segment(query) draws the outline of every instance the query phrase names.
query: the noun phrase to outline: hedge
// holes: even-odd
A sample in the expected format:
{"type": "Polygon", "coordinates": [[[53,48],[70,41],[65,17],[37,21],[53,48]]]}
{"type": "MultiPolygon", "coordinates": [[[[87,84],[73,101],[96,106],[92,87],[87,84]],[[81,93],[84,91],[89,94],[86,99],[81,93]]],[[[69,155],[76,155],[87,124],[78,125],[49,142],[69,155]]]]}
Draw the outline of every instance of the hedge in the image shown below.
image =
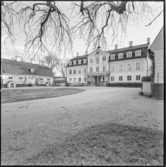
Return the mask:
{"type": "Polygon", "coordinates": [[[138,82],[133,83],[129,82],[124,82],[120,83],[108,83],[107,86],[110,87],[142,87],[142,83],[136,83],[138,82]]]}

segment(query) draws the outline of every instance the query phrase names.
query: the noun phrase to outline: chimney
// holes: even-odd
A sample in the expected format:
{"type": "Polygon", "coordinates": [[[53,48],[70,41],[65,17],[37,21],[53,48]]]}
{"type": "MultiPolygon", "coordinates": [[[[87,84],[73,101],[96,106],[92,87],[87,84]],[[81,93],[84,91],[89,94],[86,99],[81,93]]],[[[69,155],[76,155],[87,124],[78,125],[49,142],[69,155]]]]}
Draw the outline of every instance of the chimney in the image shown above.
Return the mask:
{"type": "Polygon", "coordinates": [[[21,61],[21,57],[19,56],[14,56],[17,58],[14,60],[18,61],[21,61]],[[18,57],[19,57],[19,58],[18,59],[18,57]]]}
{"type": "Polygon", "coordinates": [[[150,38],[147,38],[147,44],[150,44],[150,38]]]}
{"type": "Polygon", "coordinates": [[[132,47],[133,45],[133,41],[130,41],[129,43],[129,47],[132,47]]]}
{"type": "Polygon", "coordinates": [[[31,58],[30,61],[31,64],[34,59],[31,58]]]}
{"type": "Polygon", "coordinates": [[[77,51],[77,56],[78,58],[79,54],[77,51]]]}
{"type": "Polygon", "coordinates": [[[116,44],[115,47],[115,49],[118,49],[118,44],[116,44]]]}

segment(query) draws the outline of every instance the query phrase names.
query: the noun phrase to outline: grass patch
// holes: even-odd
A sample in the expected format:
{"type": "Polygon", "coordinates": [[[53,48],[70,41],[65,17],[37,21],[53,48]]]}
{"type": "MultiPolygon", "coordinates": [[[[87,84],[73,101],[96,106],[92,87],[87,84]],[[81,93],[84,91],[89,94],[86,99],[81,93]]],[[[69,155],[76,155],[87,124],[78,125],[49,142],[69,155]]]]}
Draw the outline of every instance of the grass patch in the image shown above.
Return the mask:
{"type": "Polygon", "coordinates": [[[43,88],[41,89],[19,89],[9,90],[11,89],[5,90],[1,90],[1,103],[5,103],[21,101],[32,100],[36,99],[40,99],[54,97],[69,95],[78,93],[83,91],[85,90],[74,88],[56,88],[58,89],[50,88],[43,88]]]}
{"type": "Polygon", "coordinates": [[[149,128],[129,126],[117,124],[106,124],[104,125],[93,126],[83,130],[67,139],[63,143],[56,145],[48,147],[39,154],[33,157],[26,162],[26,164],[36,164],[49,165],[53,164],[58,165],[163,165],[163,132],[155,130],[149,128]]]}

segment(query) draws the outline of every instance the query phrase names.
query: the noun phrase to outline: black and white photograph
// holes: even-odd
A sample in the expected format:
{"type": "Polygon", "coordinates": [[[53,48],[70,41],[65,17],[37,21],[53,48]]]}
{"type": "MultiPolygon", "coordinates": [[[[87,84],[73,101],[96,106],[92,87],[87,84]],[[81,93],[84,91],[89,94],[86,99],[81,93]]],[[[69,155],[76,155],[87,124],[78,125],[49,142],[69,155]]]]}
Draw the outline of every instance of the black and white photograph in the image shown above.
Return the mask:
{"type": "Polygon", "coordinates": [[[165,1],[110,1],[1,1],[1,166],[9,166],[28,165],[32,166],[47,165],[62,166],[66,165],[89,166],[165,166],[164,147],[164,107],[165,52],[164,48],[165,26],[165,1]]]}

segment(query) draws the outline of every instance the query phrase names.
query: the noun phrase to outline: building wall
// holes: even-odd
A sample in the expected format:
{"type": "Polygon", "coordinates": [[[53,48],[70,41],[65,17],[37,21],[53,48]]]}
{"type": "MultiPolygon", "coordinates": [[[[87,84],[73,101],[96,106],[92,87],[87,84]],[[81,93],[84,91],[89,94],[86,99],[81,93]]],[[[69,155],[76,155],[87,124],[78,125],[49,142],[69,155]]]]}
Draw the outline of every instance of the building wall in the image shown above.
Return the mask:
{"type": "Polygon", "coordinates": [[[163,50],[157,50],[153,52],[155,53],[154,54],[155,58],[154,56],[155,60],[155,75],[154,82],[157,83],[164,83],[164,58],[163,54],[164,56],[163,50]]]}
{"type": "Polygon", "coordinates": [[[3,80],[2,84],[6,84],[10,81],[13,81],[17,83],[18,84],[33,84],[33,85],[38,83],[39,84],[46,84],[48,81],[47,79],[49,79],[49,81],[51,84],[53,83],[53,77],[46,76],[42,76],[28,75],[22,75],[6,74],[4,73],[2,76],[2,80],[3,80]],[[9,77],[12,77],[12,79],[9,79],[9,77]],[[23,79],[20,79],[21,76],[23,79]],[[43,80],[40,80],[41,77],[43,80]]]}
{"type": "Polygon", "coordinates": [[[110,70],[109,83],[116,82],[141,82],[141,80],[142,76],[146,76],[148,75],[147,70],[147,60],[145,58],[142,58],[138,59],[133,59],[122,61],[118,61],[110,62],[110,70]],[[136,62],[140,62],[140,69],[138,70],[136,70],[136,62]],[[128,63],[131,63],[131,70],[128,70],[128,63]],[[136,80],[136,75],[140,75],[140,80],[136,80]],[[122,64],[122,71],[119,71],[119,65],[122,64]],[[111,65],[114,65],[114,71],[111,71],[111,65]],[[121,81],[119,81],[119,76],[122,76],[123,78],[123,80],[121,81]],[[132,79],[131,80],[127,80],[127,76],[131,76],[132,79]],[[114,81],[111,81],[111,77],[114,77],[114,81]]]}
{"type": "Polygon", "coordinates": [[[108,61],[109,59],[109,53],[104,51],[99,50],[98,52],[100,53],[96,54],[96,51],[89,55],[88,58],[88,72],[90,72],[90,68],[93,68],[93,72],[96,72],[96,67],[99,67],[99,72],[103,72],[103,66],[107,67],[106,68],[106,71],[109,71],[108,61]],[[98,57],[99,59],[99,64],[96,63],[96,58],[98,57]],[[103,62],[103,57],[106,56],[106,60],[104,61],[103,62]],[[91,59],[93,59],[93,63],[91,63],[91,59]]]}
{"type": "Polygon", "coordinates": [[[81,82],[85,83],[88,81],[86,80],[87,81],[84,80],[85,76],[84,73],[85,75],[84,69],[86,68],[87,71],[87,66],[86,65],[83,65],[79,66],[67,67],[67,81],[68,83],[81,82]],[[72,70],[72,74],[70,74],[70,70],[72,70]],[[74,70],[76,70],[76,74],[74,74],[74,70]],[[81,74],[79,74],[79,69],[81,72],[81,74]],[[81,81],[79,81],[79,78],[81,78],[81,81]],[[75,81],[74,79],[75,77],[75,81]]]}

